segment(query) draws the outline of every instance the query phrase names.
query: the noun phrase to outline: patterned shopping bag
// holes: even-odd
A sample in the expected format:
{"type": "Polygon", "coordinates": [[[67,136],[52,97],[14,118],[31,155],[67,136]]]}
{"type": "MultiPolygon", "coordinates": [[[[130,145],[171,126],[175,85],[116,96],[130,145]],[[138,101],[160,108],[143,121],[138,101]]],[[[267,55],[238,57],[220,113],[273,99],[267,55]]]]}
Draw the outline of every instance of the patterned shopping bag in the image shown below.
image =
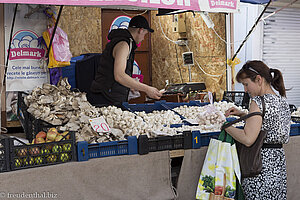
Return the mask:
{"type": "Polygon", "coordinates": [[[222,131],[219,137],[219,140],[211,139],[203,166],[200,176],[196,195],[196,199],[207,200],[231,200],[235,198],[237,185],[236,179],[240,180],[241,175],[240,170],[236,148],[233,140],[231,136],[227,135],[225,131],[222,131]]]}

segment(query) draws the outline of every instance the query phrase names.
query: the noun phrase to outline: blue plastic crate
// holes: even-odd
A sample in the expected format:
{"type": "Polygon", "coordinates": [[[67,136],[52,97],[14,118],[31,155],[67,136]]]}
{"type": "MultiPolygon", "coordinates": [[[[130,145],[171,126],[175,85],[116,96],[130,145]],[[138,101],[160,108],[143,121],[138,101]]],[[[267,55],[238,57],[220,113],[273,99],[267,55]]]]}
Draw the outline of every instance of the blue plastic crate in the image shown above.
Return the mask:
{"type": "Polygon", "coordinates": [[[290,131],[290,136],[295,136],[300,135],[300,123],[295,123],[297,124],[291,124],[290,131]]]}
{"type": "Polygon", "coordinates": [[[127,140],[119,141],[108,142],[92,144],[88,144],[88,142],[84,141],[78,142],[77,145],[77,151],[78,161],[87,161],[88,159],[104,157],[123,155],[130,155],[137,154],[138,152],[137,144],[137,140],[136,136],[129,136],[127,140]]]}
{"type": "Polygon", "coordinates": [[[123,102],[123,106],[128,110],[132,112],[140,112],[145,111],[146,113],[150,113],[154,111],[156,111],[169,110],[163,106],[162,103],[164,101],[156,101],[155,103],[143,104],[130,104],[127,102],[123,102]]]}
{"type": "Polygon", "coordinates": [[[71,88],[76,88],[76,81],[75,70],[75,66],[77,61],[83,59],[84,57],[84,55],[80,55],[82,56],[73,57],[71,58],[70,65],[68,66],[62,67],[62,76],[64,77],[68,77],[68,81],[71,86],[71,88]]]}
{"type": "MultiPolygon", "coordinates": [[[[217,139],[220,133],[221,132],[215,132],[201,133],[200,130],[196,130],[192,131],[192,147],[193,149],[197,149],[201,147],[202,146],[208,146],[211,138],[213,138],[217,139]]],[[[181,126],[185,124],[173,124],[169,126],[172,128],[176,128],[183,127],[181,126]]]]}
{"type": "Polygon", "coordinates": [[[171,102],[161,101],[162,104],[167,106],[172,109],[177,108],[175,107],[186,106],[204,106],[210,104],[208,103],[202,103],[198,101],[183,102],[177,103],[179,102],[171,102]]]}
{"type": "Polygon", "coordinates": [[[192,131],[192,139],[193,139],[192,143],[193,149],[197,149],[203,146],[208,146],[210,142],[210,140],[211,138],[218,139],[220,132],[212,132],[204,133],[200,133],[200,131],[192,131]]]}

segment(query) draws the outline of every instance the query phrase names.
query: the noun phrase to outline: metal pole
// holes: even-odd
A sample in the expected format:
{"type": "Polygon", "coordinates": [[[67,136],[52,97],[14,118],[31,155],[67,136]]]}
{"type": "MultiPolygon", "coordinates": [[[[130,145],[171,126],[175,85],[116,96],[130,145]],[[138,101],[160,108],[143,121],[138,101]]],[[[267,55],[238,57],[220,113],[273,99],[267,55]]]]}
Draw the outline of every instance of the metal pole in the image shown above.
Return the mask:
{"type": "Polygon", "coordinates": [[[258,18],[255,23],[252,27],[251,30],[250,30],[245,38],[242,43],[239,47],[238,49],[232,58],[232,62],[233,61],[243,46],[244,44],[247,40],[250,35],[253,31],[256,26],[262,17],[265,12],[267,8],[270,4],[272,0],[270,0],[267,5],[266,5],[264,9],[258,18]]]}
{"type": "Polygon", "coordinates": [[[3,83],[2,87],[4,87],[6,80],[6,75],[8,66],[9,58],[11,47],[12,38],[14,26],[15,25],[15,21],[16,15],[18,4],[16,4],[14,12],[14,14],[11,28],[10,37],[8,49],[8,52],[6,62],[4,73],[4,76],[3,83]]]}
{"type": "Polygon", "coordinates": [[[190,83],[192,79],[191,74],[191,65],[188,65],[189,73],[189,81],[190,83]]]}
{"type": "Polygon", "coordinates": [[[50,49],[51,48],[55,33],[56,33],[57,26],[62,12],[63,6],[62,4],[60,7],[60,8],[56,22],[52,33],[48,49],[47,50],[46,58],[47,58],[49,57],[50,49]]]}

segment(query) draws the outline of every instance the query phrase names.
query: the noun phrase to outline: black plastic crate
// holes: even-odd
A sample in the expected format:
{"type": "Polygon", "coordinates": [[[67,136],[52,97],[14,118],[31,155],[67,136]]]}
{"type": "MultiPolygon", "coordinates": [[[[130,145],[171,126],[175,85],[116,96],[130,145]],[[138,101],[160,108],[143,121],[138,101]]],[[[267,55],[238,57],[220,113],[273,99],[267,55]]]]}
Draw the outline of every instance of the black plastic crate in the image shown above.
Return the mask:
{"type": "Polygon", "coordinates": [[[250,97],[248,93],[240,91],[224,91],[223,100],[228,101],[226,102],[231,102],[238,106],[240,106],[246,109],[250,108],[249,107],[250,97]]]}
{"type": "Polygon", "coordinates": [[[75,137],[75,132],[70,132],[61,140],[56,142],[52,142],[36,144],[26,144],[18,139],[16,138],[9,138],[10,167],[10,170],[17,170],[36,167],[45,166],[64,163],[77,160],[76,152],[75,137]],[[14,142],[17,141],[23,145],[15,145],[14,142]],[[66,139],[69,134],[70,138],[66,139]]]}
{"type": "Polygon", "coordinates": [[[24,132],[26,135],[26,139],[27,139],[31,142],[37,133],[41,131],[47,131],[45,130],[56,126],[49,123],[43,120],[39,119],[37,119],[31,114],[27,111],[28,107],[26,105],[24,101],[24,97],[29,94],[22,92],[18,92],[18,108],[17,115],[24,130],[24,132]]]}
{"type": "Polygon", "coordinates": [[[0,172],[5,172],[10,171],[9,160],[9,142],[8,137],[6,137],[0,136],[0,172]]]}
{"type": "Polygon", "coordinates": [[[192,132],[190,131],[184,131],[183,134],[172,136],[161,136],[153,138],[148,138],[147,135],[140,135],[138,139],[138,153],[141,155],[148,154],[146,153],[152,152],[168,150],[185,149],[192,149],[192,132]]]}

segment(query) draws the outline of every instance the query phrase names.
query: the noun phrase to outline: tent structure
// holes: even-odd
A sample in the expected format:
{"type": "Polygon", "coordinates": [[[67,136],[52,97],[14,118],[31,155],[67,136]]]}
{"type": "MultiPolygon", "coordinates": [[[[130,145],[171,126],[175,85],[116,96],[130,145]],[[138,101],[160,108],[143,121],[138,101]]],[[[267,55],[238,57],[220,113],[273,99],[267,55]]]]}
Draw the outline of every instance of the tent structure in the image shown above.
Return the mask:
{"type": "MultiPolygon", "coordinates": [[[[221,12],[230,13],[237,12],[239,8],[240,0],[125,0],[120,1],[116,0],[109,1],[95,0],[79,0],[81,1],[73,0],[11,0],[0,0],[0,3],[8,4],[16,4],[16,8],[14,14],[11,28],[10,41],[12,40],[12,35],[14,26],[15,16],[18,4],[30,4],[61,5],[58,17],[57,22],[59,21],[59,17],[62,11],[62,7],[65,5],[76,6],[89,6],[106,8],[121,9],[146,9],[150,10],[165,9],[178,10],[182,12],[188,11],[192,11],[221,12]]],[[[258,4],[264,4],[270,0],[241,0],[243,2],[258,4]]],[[[54,34],[53,33],[51,38],[49,48],[47,52],[49,52],[53,38],[54,34]]],[[[5,72],[6,72],[9,60],[7,57],[6,62],[5,72]]],[[[9,56],[10,52],[10,44],[7,55],[9,56]]],[[[54,32],[55,33],[56,26],[55,25],[54,32]]],[[[4,77],[3,81],[7,80],[4,77]]]]}
{"type": "Polygon", "coordinates": [[[78,1],[70,0],[62,0],[64,1],[58,0],[0,0],[0,3],[8,3],[31,4],[63,5],[82,6],[100,6],[106,8],[120,8],[124,9],[128,8],[139,9],[150,9],[155,10],[158,8],[170,9],[189,10],[198,11],[219,12],[235,12],[239,7],[239,0],[148,0],[124,0],[120,1],[116,0],[109,1],[95,0],[82,0],[78,1]]]}

